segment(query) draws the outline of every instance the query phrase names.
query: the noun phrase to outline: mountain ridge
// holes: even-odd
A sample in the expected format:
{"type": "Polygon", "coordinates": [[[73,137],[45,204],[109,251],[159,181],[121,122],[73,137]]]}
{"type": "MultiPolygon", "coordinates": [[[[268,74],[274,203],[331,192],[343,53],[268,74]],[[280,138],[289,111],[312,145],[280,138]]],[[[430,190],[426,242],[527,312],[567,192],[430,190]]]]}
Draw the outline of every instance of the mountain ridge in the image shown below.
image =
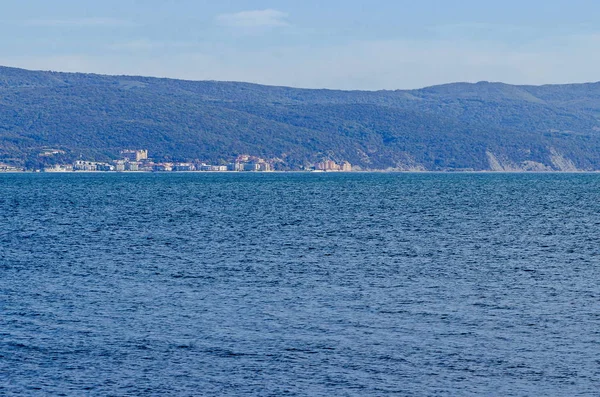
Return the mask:
{"type": "Polygon", "coordinates": [[[137,75],[133,74],[111,74],[76,72],[67,72],[51,70],[37,69],[26,69],[17,67],[0,65],[0,75],[4,75],[6,71],[12,71],[20,73],[28,73],[35,74],[39,73],[56,75],[91,76],[106,78],[131,78],[163,80],[175,81],[193,83],[201,83],[205,82],[210,83],[236,84],[272,88],[280,88],[296,90],[319,91],[324,91],[368,93],[403,92],[420,91],[438,87],[457,86],[503,85],[504,86],[528,88],[574,87],[578,87],[592,85],[600,85],[600,81],[560,83],[530,84],[512,84],[499,81],[480,80],[475,82],[459,81],[430,85],[419,88],[407,89],[398,88],[392,89],[381,89],[375,90],[353,89],[315,88],[300,87],[257,83],[238,80],[200,80],[152,76],[137,75]]]}
{"type": "Polygon", "coordinates": [[[197,159],[221,163],[242,153],[281,160],[281,169],[301,169],[324,159],[347,160],[363,169],[433,170],[562,170],[560,164],[571,170],[600,170],[600,82],[559,85],[519,86],[496,82],[452,83],[411,90],[352,91],[271,86],[240,82],[196,81],[138,76],[111,76],[94,74],[35,71],[0,66],[0,162],[19,163],[34,169],[40,162],[67,161],[81,155],[98,160],[114,159],[125,148],[147,148],[156,158],[182,160],[197,159]],[[40,149],[54,146],[65,151],[65,155],[54,158],[39,158],[40,149]],[[566,161],[552,161],[559,155],[566,161]]]}

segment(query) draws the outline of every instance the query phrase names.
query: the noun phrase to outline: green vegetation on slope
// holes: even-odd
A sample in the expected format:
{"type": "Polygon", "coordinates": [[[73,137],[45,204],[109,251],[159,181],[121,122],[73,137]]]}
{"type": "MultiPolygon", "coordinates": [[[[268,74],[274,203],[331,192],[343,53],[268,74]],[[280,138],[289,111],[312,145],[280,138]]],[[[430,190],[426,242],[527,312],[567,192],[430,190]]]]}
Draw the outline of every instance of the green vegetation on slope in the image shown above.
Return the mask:
{"type": "Polygon", "coordinates": [[[24,162],[31,167],[50,162],[69,161],[80,156],[100,160],[114,159],[123,148],[148,148],[154,158],[180,160],[199,159],[218,163],[244,153],[269,158],[282,158],[287,168],[296,169],[324,159],[347,160],[365,169],[426,169],[431,170],[490,169],[490,153],[507,168],[545,168],[562,169],[556,156],[569,160],[579,169],[600,169],[600,84],[548,86],[512,86],[498,83],[452,84],[409,91],[380,91],[376,92],[297,89],[228,82],[198,82],[140,77],[38,72],[0,67],[0,162],[24,162]],[[64,150],[66,154],[57,157],[39,158],[40,150],[50,147],[64,150]]]}

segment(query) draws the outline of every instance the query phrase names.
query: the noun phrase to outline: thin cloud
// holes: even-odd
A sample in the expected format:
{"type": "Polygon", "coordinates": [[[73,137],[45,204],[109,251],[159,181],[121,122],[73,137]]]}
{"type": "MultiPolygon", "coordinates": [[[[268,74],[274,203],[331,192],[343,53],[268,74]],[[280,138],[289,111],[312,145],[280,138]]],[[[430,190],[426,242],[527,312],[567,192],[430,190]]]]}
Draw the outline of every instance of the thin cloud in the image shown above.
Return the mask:
{"type": "Polygon", "coordinates": [[[216,23],[222,26],[240,28],[250,28],[273,27],[283,27],[290,26],[290,24],[287,20],[290,14],[284,12],[272,9],[267,9],[263,10],[257,10],[245,11],[229,14],[223,14],[216,17],[216,23]]]}
{"type": "Polygon", "coordinates": [[[486,32],[503,33],[521,33],[534,31],[532,27],[507,24],[481,23],[474,22],[469,23],[451,24],[439,25],[432,27],[431,30],[444,34],[466,34],[486,32]]]}
{"type": "Polygon", "coordinates": [[[75,27],[79,28],[94,27],[119,27],[134,26],[135,24],[131,21],[113,18],[77,18],[73,19],[41,19],[29,20],[24,23],[26,26],[41,27],[75,27]]]}
{"type": "Polygon", "coordinates": [[[153,41],[142,39],[138,40],[134,40],[125,42],[115,43],[107,47],[111,50],[126,51],[149,51],[153,50],[176,49],[183,49],[195,47],[195,43],[189,42],[177,42],[157,41],[153,41]]]}

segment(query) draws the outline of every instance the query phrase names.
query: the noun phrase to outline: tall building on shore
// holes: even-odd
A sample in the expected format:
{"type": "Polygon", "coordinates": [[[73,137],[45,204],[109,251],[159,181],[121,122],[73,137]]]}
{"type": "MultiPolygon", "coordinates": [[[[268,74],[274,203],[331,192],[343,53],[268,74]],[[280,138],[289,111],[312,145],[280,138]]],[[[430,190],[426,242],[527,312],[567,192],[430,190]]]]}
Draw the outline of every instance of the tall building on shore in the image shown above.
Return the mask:
{"type": "Polygon", "coordinates": [[[316,169],[324,171],[337,171],[340,169],[338,164],[335,162],[331,160],[326,160],[322,162],[321,162],[316,165],[316,169]]]}
{"type": "Polygon", "coordinates": [[[331,160],[326,160],[319,163],[315,164],[314,169],[322,171],[342,171],[347,172],[352,171],[352,165],[348,161],[344,161],[340,164],[337,163],[331,160]]]}

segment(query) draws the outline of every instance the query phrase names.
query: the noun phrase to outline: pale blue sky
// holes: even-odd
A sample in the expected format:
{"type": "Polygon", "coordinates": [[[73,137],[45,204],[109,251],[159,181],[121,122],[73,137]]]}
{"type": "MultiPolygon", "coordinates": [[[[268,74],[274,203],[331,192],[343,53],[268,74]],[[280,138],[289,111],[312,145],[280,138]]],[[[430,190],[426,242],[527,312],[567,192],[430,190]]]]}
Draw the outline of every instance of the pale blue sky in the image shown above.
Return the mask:
{"type": "Polygon", "coordinates": [[[537,84],[600,81],[600,2],[596,0],[506,0],[502,1],[472,0],[298,0],[276,1],[246,0],[108,0],[101,1],[69,0],[1,0],[0,27],[0,64],[33,69],[158,76],[199,80],[230,80],[313,88],[384,89],[412,88],[457,81],[499,81],[518,84],[537,84]]]}

